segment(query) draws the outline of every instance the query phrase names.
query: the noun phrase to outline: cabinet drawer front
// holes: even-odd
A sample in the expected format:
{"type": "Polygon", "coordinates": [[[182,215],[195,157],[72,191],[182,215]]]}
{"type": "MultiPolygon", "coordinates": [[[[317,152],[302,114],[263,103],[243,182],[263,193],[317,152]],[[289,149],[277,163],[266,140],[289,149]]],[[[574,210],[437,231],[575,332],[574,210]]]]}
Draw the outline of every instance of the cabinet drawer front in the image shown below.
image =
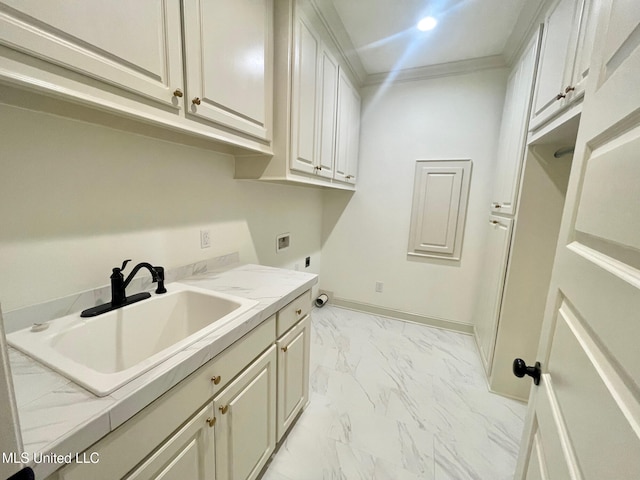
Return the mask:
{"type": "Polygon", "coordinates": [[[272,316],[244,337],[138,413],[87,450],[87,453],[97,452],[100,456],[100,466],[89,464],[71,464],[60,470],[60,480],[83,480],[89,478],[93,480],[110,480],[122,477],[138,464],[177,429],[197,410],[236,376],[255,358],[275,341],[275,316],[272,316]],[[212,379],[219,376],[217,385],[212,379]]]}
{"type": "Polygon", "coordinates": [[[242,339],[239,342],[223,352],[207,365],[200,368],[199,378],[200,384],[207,387],[206,399],[210,398],[221,390],[245,368],[252,361],[272,344],[275,342],[275,314],[252,332],[242,339]]]}
{"type": "Polygon", "coordinates": [[[308,314],[311,308],[311,291],[309,290],[291,302],[277,313],[277,323],[276,336],[279,337],[288,330],[306,315],[308,314]]]}

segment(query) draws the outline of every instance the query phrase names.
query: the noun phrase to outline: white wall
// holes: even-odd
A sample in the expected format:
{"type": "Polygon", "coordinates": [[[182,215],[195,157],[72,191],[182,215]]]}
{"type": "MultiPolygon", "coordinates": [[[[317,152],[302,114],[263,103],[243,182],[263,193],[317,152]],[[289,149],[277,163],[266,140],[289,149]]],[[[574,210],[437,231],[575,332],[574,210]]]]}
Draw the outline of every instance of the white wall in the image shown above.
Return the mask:
{"type": "Polygon", "coordinates": [[[325,193],[321,276],[320,288],[334,293],[335,298],[441,319],[471,324],[477,288],[482,279],[480,270],[495,162],[495,153],[505,91],[507,70],[497,69],[462,75],[395,84],[389,87],[374,86],[363,89],[363,113],[360,146],[360,169],[357,190],[348,203],[350,195],[331,192],[325,193]],[[457,263],[438,260],[408,260],[407,252],[415,163],[416,159],[451,159],[471,158],[474,164],[461,262],[457,263]],[[375,293],[375,281],[384,281],[384,293],[375,293]]]}
{"type": "Polygon", "coordinates": [[[230,156],[46,114],[0,105],[0,134],[2,138],[0,165],[0,297],[3,309],[7,311],[108,284],[111,269],[127,257],[171,268],[239,250],[241,261],[291,268],[296,262],[304,270],[304,256],[312,255],[311,272],[318,272],[320,264],[322,195],[321,190],[233,180],[234,161],[230,156]],[[291,232],[291,246],[286,253],[275,254],[276,234],[291,232]],[[210,229],[212,248],[200,249],[200,229],[210,229]]]}

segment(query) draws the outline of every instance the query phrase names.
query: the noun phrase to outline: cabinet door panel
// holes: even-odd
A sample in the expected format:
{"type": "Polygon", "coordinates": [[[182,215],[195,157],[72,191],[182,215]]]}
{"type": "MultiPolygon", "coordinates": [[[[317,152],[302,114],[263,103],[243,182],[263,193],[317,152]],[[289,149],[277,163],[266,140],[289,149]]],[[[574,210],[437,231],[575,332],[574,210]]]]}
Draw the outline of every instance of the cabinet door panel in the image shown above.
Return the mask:
{"type": "Polygon", "coordinates": [[[528,118],[530,110],[535,64],[539,48],[538,36],[536,36],[518,64],[514,68],[509,78],[507,91],[499,140],[499,147],[497,159],[497,179],[491,208],[494,212],[513,215],[516,210],[516,203],[518,195],[521,167],[524,158],[528,118]]]}
{"type": "Polygon", "coordinates": [[[276,355],[275,346],[273,345],[254,362],[245,371],[214,399],[214,407],[217,419],[215,436],[216,440],[216,480],[240,480],[255,479],[275,449],[276,435],[276,355]]]}
{"type": "Polygon", "coordinates": [[[490,375],[501,303],[512,228],[513,220],[495,216],[489,216],[489,230],[483,274],[483,289],[480,294],[478,307],[476,311],[476,325],[475,330],[480,353],[488,375],[490,375]]]}
{"type": "Polygon", "coordinates": [[[347,167],[345,181],[355,184],[357,180],[359,157],[360,121],[361,100],[359,95],[355,88],[352,87],[350,91],[351,97],[350,119],[349,132],[348,130],[349,139],[347,153],[347,167]]]}
{"type": "Polygon", "coordinates": [[[76,1],[44,2],[36,0],[1,0],[0,5],[0,43],[66,68],[158,101],[169,106],[178,106],[172,93],[175,89],[182,88],[182,73],[180,7],[178,0],[135,2],[120,0],[105,2],[88,2],[76,1]]]}
{"type": "Polygon", "coordinates": [[[578,41],[577,51],[571,84],[574,89],[571,93],[571,99],[581,97],[584,93],[586,79],[589,73],[595,38],[595,34],[598,18],[601,8],[601,0],[585,0],[581,13],[580,22],[580,35],[578,41]]]}
{"type": "Polygon", "coordinates": [[[190,0],[184,2],[185,54],[187,81],[187,98],[188,112],[264,140],[271,140],[272,93],[272,50],[273,8],[272,0],[220,0],[212,1],[190,0]],[[192,103],[195,98],[200,98],[200,105],[192,103]]]}
{"type": "Polygon", "coordinates": [[[572,40],[573,22],[577,6],[583,0],[559,0],[553,8],[546,20],[544,27],[543,38],[531,121],[531,128],[537,128],[562,108],[565,104],[563,100],[556,97],[563,93],[570,80],[566,72],[568,63],[573,61],[573,55],[568,55],[571,51],[575,52],[575,45],[571,46],[572,40]]]}
{"type": "Polygon", "coordinates": [[[307,173],[315,173],[317,151],[318,119],[317,93],[318,89],[318,72],[320,43],[318,37],[305,20],[300,15],[295,18],[295,34],[291,116],[292,128],[292,138],[291,169],[307,173]]]}
{"type": "Polygon", "coordinates": [[[308,400],[309,378],[310,330],[310,316],[307,316],[277,342],[278,352],[278,385],[277,418],[277,437],[279,441],[293,422],[308,400]]]}
{"type": "Polygon", "coordinates": [[[213,480],[215,471],[214,464],[214,439],[213,430],[207,420],[213,418],[213,406],[209,404],[190,421],[168,440],[147,460],[126,477],[127,480],[182,480],[186,478],[196,480],[213,480]]]}
{"type": "Polygon", "coordinates": [[[334,178],[345,182],[352,183],[356,182],[359,147],[360,113],[360,98],[356,90],[349,81],[343,71],[340,71],[338,93],[337,127],[336,142],[335,174],[334,178]]]}
{"type": "Polygon", "coordinates": [[[321,61],[320,105],[320,121],[318,163],[319,168],[317,174],[324,177],[332,178],[334,173],[334,151],[336,136],[336,112],[338,89],[338,63],[328,51],[322,48],[321,61]]]}

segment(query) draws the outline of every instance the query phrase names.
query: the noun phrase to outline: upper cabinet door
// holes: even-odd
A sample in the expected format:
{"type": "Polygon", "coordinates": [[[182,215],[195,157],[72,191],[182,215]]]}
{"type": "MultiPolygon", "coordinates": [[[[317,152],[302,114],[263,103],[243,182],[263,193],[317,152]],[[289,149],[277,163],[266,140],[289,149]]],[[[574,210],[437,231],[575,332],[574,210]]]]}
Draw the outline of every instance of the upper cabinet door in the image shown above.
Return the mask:
{"type": "Polygon", "coordinates": [[[357,172],[359,137],[360,107],[360,97],[341,69],[339,78],[337,120],[337,137],[335,161],[335,179],[350,183],[355,183],[357,172]]]}
{"type": "Polygon", "coordinates": [[[37,0],[0,0],[0,44],[20,51],[82,74],[136,93],[169,106],[178,107],[174,92],[182,87],[180,4],[178,0],[144,1],[111,0],[107,2],[60,1],[54,2],[45,2],[37,0]]]}
{"type": "Polygon", "coordinates": [[[273,71],[273,0],[184,0],[185,67],[187,87],[186,104],[189,113],[265,141],[270,141],[272,133],[273,71]]]}
{"type": "Polygon", "coordinates": [[[567,94],[567,99],[575,99],[583,96],[586,80],[589,73],[594,43],[597,20],[602,6],[602,0],[585,0],[584,4],[580,12],[580,29],[578,38],[577,51],[570,84],[567,94]]]}
{"type": "Polygon", "coordinates": [[[291,169],[307,173],[315,173],[317,164],[317,138],[319,129],[318,100],[319,65],[321,43],[319,37],[305,18],[299,14],[295,16],[293,66],[292,96],[291,109],[291,169]]]}
{"type": "Polygon", "coordinates": [[[571,69],[575,55],[575,30],[574,19],[579,11],[583,0],[559,0],[552,8],[545,21],[538,73],[531,120],[531,127],[535,129],[561,110],[565,105],[566,90],[570,82],[571,69]]]}
{"type": "Polygon", "coordinates": [[[520,61],[513,69],[508,81],[507,91],[502,120],[497,158],[496,179],[491,207],[493,212],[511,215],[515,214],[521,168],[524,156],[527,130],[527,122],[529,115],[532,93],[534,72],[539,46],[539,35],[536,35],[523,55],[520,61]]]}
{"type": "Polygon", "coordinates": [[[334,172],[334,152],[336,136],[336,113],[338,89],[338,63],[326,48],[322,48],[320,60],[320,70],[321,80],[319,85],[320,89],[319,95],[320,107],[319,115],[320,117],[318,164],[317,174],[323,177],[333,178],[334,172]]]}

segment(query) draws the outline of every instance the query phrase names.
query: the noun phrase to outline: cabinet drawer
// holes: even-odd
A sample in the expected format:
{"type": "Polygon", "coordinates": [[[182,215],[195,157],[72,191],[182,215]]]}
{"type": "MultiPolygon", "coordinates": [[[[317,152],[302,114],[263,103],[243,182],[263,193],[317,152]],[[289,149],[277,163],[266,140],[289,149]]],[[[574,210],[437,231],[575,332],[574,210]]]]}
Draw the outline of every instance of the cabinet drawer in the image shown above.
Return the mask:
{"type": "Polygon", "coordinates": [[[100,460],[99,465],[71,463],[62,469],[59,476],[60,480],[83,480],[89,478],[95,480],[121,478],[144,459],[208,401],[275,341],[275,315],[274,315],[213,359],[88,449],[87,453],[98,452],[100,460]],[[217,383],[211,379],[220,377],[217,383]]]}
{"type": "Polygon", "coordinates": [[[301,295],[286,306],[277,313],[277,321],[276,336],[279,337],[288,330],[306,315],[308,314],[311,308],[311,291],[309,290],[301,295]]]}

